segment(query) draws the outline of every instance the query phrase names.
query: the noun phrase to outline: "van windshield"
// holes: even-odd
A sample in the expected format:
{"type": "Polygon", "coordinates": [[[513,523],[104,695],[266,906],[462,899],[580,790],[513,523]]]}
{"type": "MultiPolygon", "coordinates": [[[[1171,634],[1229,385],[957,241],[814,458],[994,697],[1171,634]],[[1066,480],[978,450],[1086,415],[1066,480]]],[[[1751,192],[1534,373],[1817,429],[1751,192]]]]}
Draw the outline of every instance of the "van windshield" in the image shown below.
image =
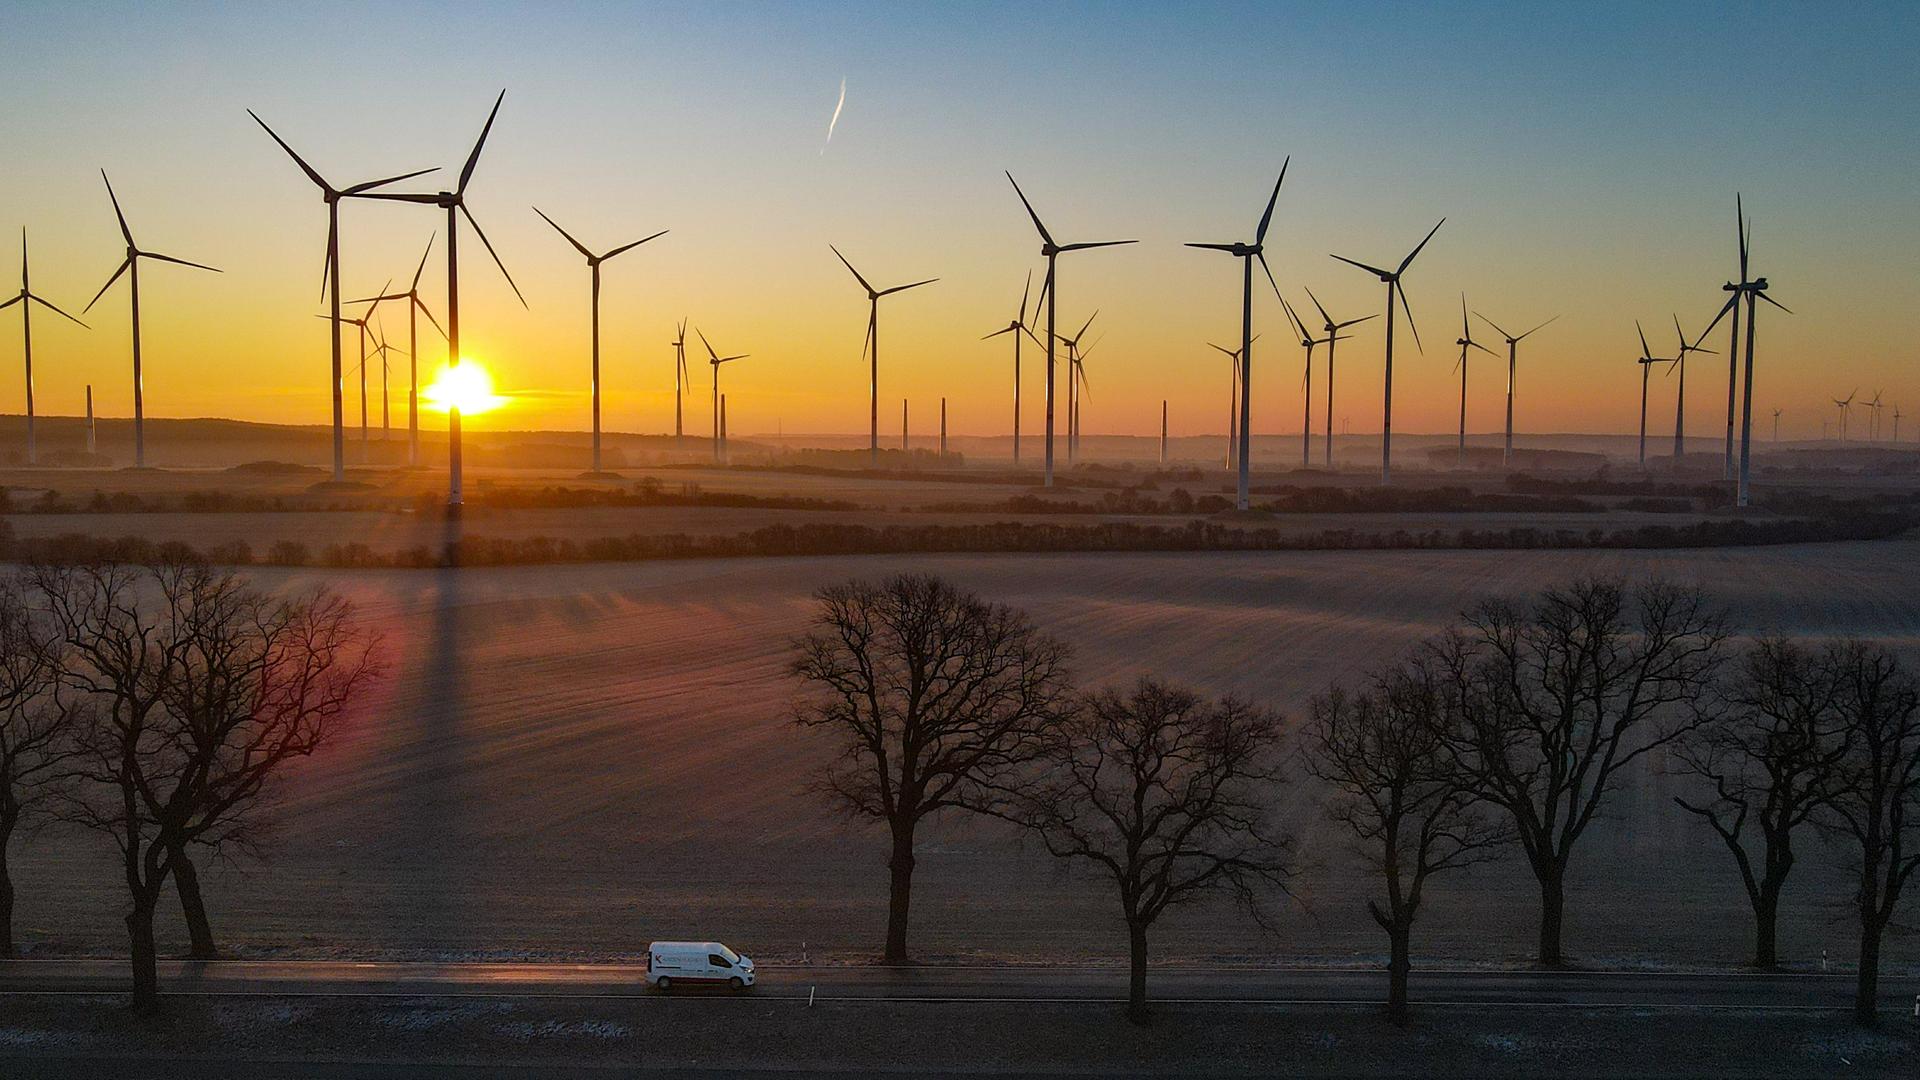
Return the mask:
{"type": "Polygon", "coordinates": [[[724,944],[715,944],[715,951],[727,960],[730,964],[737,964],[740,959],[739,955],[724,944]]]}

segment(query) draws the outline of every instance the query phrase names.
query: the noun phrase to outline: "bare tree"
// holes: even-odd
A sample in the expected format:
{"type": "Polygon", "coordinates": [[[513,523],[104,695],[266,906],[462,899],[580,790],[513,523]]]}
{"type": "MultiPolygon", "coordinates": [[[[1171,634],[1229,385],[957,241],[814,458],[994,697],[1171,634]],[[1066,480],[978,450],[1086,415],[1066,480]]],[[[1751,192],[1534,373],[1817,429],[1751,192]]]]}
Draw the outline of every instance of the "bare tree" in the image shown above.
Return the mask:
{"type": "Polygon", "coordinates": [[[45,806],[70,750],[74,711],[58,697],[61,651],[29,604],[16,576],[0,579],[0,959],[17,956],[12,926],[16,896],[8,861],[8,849],[15,832],[45,806]]]}
{"type": "Polygon", "coordinates": [[[1845,728],[1849,751],[1822,823],[1853,842],[1857,861],[1855,902],[1861,935],[1855,1007],[1856,1021],[1867,1026],[1877,1023],[1878,974],[1882,937],[1898,905],[1904,886],[1920,866],[1920,686],[1893,653],[1879,645],[1850,641],[1837,645],[1832,654],[1839,676],[1838,710],[1845,728]]]}
{"type": "Polygon", "coordinates": [[[1284,889],[1292,840],[1268,829],[1265,798],[1279,778],[1280,720],[1274,714],[1232,699],[1204,701],[1193,693],[1145,677],[1127,695],[1106,691],[1090,695],[1059,728],[1037,773],[1022,787],[1015,812],[1055,857],[1086,862],[1115,885],[1129,935],[1130,973],[1128,1016],[1136,1022],[1145,1021],[1148,931],[1163,912],[1219,889],[1228,889],[1258,918],[1261,889],[1284,889]]]}
{"type": "Polygon", "coordinates": [[[1039,632],[1024,613],[1005,605],[990,603],[930,575],[901,575],[880,583],[852,582],[820,590],[814,630],[796,643],[792,672],[820,689],[819,696],[795,709],[799,726],[831,730],[841,750],[814,787],[852,814],[884,821],[890,831],[890,889],[884,960],[905,963],[917,826],[943,809],[998,813],[1004,805],[1006,780],[1040,752],[1042,738],[1067,695],[1066,647],[1039,632]]]}
{"type": "Polygon", "coordinates": [[[1526,606],[1498,599],[1483,603],[1432,650],[1437,669],[1444,672],[1459,726],[1448,734],[1449,750],[1466,783],[1479,797],[1506,810],[1542,894],[1537,958],[1543,965],[1561,964],[1566,874],[1573,851],[1628,765],[1683,736],[1706,720],[1699,709],[1724,657],[1725,621],[1698,590],[1655,581],[1631,590],[1619,581],[1591,579],[1547,590],[1526,606]]]}
{"type": "Polygon", "coordinates": [[[372,640],[360,630],[348,602],[323,592],[286,600],[270,598],[231,572],[193,564],[140,567],[108,564],[39,569],[37,582],[70,652],[64,680],[95,701],[94,720],[80,731],[74,775],[82,782],[67,801],[69,818],[110,836],[118,846],[131,903],[128,918],[135,1008],[150,1009],[159,1002],[153,922],[158,901],[177,858],[189,845],[246,846],[256,839],[275,780],[286,765],[324,745],[355,695],[373,673],[372,640]]]}
{"type": "Polygon", "coordinates": [[[1676,804],[1703,819],[1722,840],[1735,861],[1755,916],[1754,966],[1761,968],[1777,967],[1777,918],[1782,890],[1796,860],[1792,834],[1833,797],[1847,749],[1846,733],[1835,709],[1843,674],[1834,649],[1814,651],[1781,638],[1757,640],[1747,651],[1725,691],[1726,710],[1674,745],[1677,770],[1700,778],[1710,786],[1708,798],[1675,797],[1676,804]],[[1759,852],[1750,852],[1749,822],[1758,834],[1759,852]]]}
{"type": "Polygon", "coordinates": [[[1453,723],[1445,681],[1424,655],[1373,675],[1364,691],[1351,696],[1338,687],[1314,701],[1305,751],[1308,771],[1336,789],[1328,804],[1328,816],[1353,832],[1358,853],[1382,878],[1386,902],[1368,899],[1368,911],[1390,938],[1388,1011],[1396,1024],[1407,1018],[1411,930],[1422,903],[1426,880],[1435,873],[1467,866],[1498,856],[1498,846],[1513,840],[1512,827],[1488,813],[1453,762],[1445,737],[1453,723]]]}

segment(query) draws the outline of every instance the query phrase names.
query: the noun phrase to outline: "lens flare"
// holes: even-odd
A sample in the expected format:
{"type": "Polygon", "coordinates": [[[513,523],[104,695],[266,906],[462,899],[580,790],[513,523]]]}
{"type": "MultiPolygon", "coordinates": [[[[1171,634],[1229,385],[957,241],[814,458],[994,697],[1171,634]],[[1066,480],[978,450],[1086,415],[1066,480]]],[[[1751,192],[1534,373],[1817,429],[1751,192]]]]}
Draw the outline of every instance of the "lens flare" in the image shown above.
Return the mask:
{"type": "Polygon", "coordinates": [[[503,404],[507,399],[494,393],[491,376],[482,365],[471,359],[466,359],[457,367],[443,366],[432,383],[423,390],[422,395],[427,404],[434,409],[445,412],[456,408],[464,415],[472,415],[493,410],[503,404]]]}

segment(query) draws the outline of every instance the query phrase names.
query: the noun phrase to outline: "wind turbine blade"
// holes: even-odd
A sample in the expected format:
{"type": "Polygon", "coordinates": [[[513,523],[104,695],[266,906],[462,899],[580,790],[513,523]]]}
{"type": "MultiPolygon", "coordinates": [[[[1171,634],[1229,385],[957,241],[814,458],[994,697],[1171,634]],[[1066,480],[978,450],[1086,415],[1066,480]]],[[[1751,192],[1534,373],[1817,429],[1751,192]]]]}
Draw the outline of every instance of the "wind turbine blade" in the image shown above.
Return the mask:
{"type": "Polygon", "coordinates": [[[338,220],[337,214],[330,213],[328,217],[328,240],[326,250],[323,254],[323,268],[321,288],[319,294],[319,299],[324,301],[327,295],[328,286],[331,279],[332,260],[331,255],[337,250],[338,220]]]}
{"type": "Polygon", "coordinates": [[[603,262],[617,255],[632,249],[660,236],[664,235],[670,230],[662,230],[653,234],[613,249],[601,257],[603,262]]]}
{"type": "Polygon", "coordinates": [[[365,182],[348,187],[341,194],[348,196],[359,196],[376,188],[382,187],[405,180],[439,171],[439,167],[430,167],[387,178],[365,182]]]}
{"type": "Polygon", "coordinates": [[[1130,239],[1113,241],[1079,243],[1059,246],[1059,250],[1063,252],[1132,244],[1138,243],[1138,240],[1130,239]]]}
{"type": "Polygon", "coordinates": [[[84,322],[35,294],[27,293],[23,297],[41,305],[84,328],[91,329],[84,322]]]}
{"type": "Polygon", "coordinates": [[[430,324],[434,326],[435,330],[440,333],[444,340],[447,336],[446,332],[440,325],[424,302],[416,296],[411,297],[412,303],[417,307],[419,311],[429,319],[430,324]]]}
{"type": "Polygon", "coordinates": [[[456,194],[463,194],[474,170],[495,118],[504,98],[504,88],[500,93],[492,110],[459,176],[458,184],[455,190],[456,194]]]}
{"type": "Polygon", "coordinates": [[[1385,279],[1393,277],[1393,273],[1361,262],[1336,255],[1329,255],[1337,260],[1367,271],[1385,279]]]}
{"type": "Polygon", "coordinates": [[[1514,339],[1516,341],[1521,340],[1535,332],[1556,321],[1561,316],[1558,314],[1528,330],[1514,339]]]}
{"type": "Polygon", "coordinates": [[[1747,280],[1749,256],[1748,247],[1748,230],[1745,221],[1741,194],[1736,192],[1736,228],[1738,240],[1740,279],[1744,284],[1747,280]]]}
{"type": "Polygon", "coordinates": [[[459,205],[460,211],[467,219],[488,252],[522,304],[527,307],[526,301],[495,250],[463,201],[459,205]]]}
{"type": "Polygon", "coordinates": [[[1326,326],[1333,326],[1334,322],[1309,288],[1305,290],[1321,315],[1326,326]]]}
{"type": "Polygon", "coordinates": [[[866,280],[838,250],[836,246],[830,244],[830,248],[839,259],[867,292],[872,296],[877,295],[876,292],[866,280]]]}
{"type": "Polygon", "coordinates": [[[1407,320],[1408,326],[1416,341],[1416,349],[1424,355],[1424,349],[1404,289],[1396,279],[1394,283],[1394,291],[1398,296],[1407,320]]]}
{"type": "Polygon", "coordinates": [[[1373,313],[1355,319],[1349,320],[1339,323],[1334,326],[1334,330],[1343,329],[1372,319],[1378,317],[1378,313],[1373,313]]]}
{"type": "Polygon", "coordinates": [[[1461,334],[1462,338],[1470,341],[1471,337],[1467,307],[1463,291],[1461,297],[1462,319],[1462,330],[1461,334]]]}
{"type": "Polygon", "coordinates": [[[1184,246],[1195,248],[1228,252],[1236,252],[1240,245],[1229,243],[1209,243],[1187,242],[1184,246]]]}
{"type": "Polygon", "coordinates": [[[409,290],[409,294],[417,294],[418,287],[420,278],[424,270],[425,263],[431,253],[434,242],[437,238],[437,233],[431,235],[411,282],[409,290]]]}
{"type": "Polygon", "coordinates": [[[436,194],[412,192],[389,192],[369,191],[356,196],[362,199],[406,202],[439,206],[443,200],[436,194]]]}
{"type": "Polygon", "coordinates": [[[718,358],[717,363],[723,363],[741,359],[748,358],[751,354],[738,354],[730,356],[718,358]]]}
{"type": "Polygon", "coordinates": [[[325,179],[321,176],[282,139],[253,110],[247,109],[248,113],[256,122],[296,163],[309,179],[324,191],[330,192],[332,189],[325,179]]]}
{"type": "Polygon", "coordinates": [[[120,229],[129,248],[135,248],[136,246],[125,218],[117,201],[117,197],[103,168],[101,174],[104,182],[109,193],[120,229]]]}
{"type": "Polygon", "coordinates": [[[893,287],[882,291],[877,295],[884,296],[901,292],[927,284],[934,283],[940,279],[926,279],[909,284],[893,287]]]}
{"type": "Polygon", "coordinates": [[[1703,331],[1699,338],[1703,340],[1729,312],[1736,310],[1740,293],[1734,292],[1729,297],[1703,331]]]}
{"type": "Polygon", "coordinates": [[[83,310],[83,314],[90,310],[105,292],[118,280],[121,275],[127,271],[132,264],[132,259],[129,255],[101,289],[83,310]]]}
{"type": "Polygon", "coordinates": [[[1290,322],[1303,339],[1310,339],[1311,335],[1306,329],[1294,310],[1283,296],[1279,296],[1276,287],[1276,293],[1290,322]]]}
{"type": "Polygon", "coordinates": [[[1793,313],[1790,309],[1774,300],[1764,292],[1756,291],[1755,294],[1762,300],[1789,314],[1793,313]]]}
{"type": "Polygon", "coordinates": [[[1027,317],[1027,306],[1031,283],[1031,269],[1026,276],[1026,281],[1023,287],[1023,292],[1017,324],[1024,325],[1027,317]]]}
{"type": "Polygon", "coordinates": [[[1502,338],[1511,341],[1519,340],[1495,323],[1479,312],[1475,311],[1474,316],[1480,318],[1491,328],[1501,335],[1502,338]]]}
{"type": "Polygon", "coordinates": [[[1636,319],[1636,327],[1642,347],[1642,358],[1651,358],[1650,347],[1645,337],[1644,332],[1639,321],[1636,319]]]}
{"type": "Polygon", "coordinates": [[[1209,347],[1213,348],[1225,355],[1237,359],[1238,354],[1238,350],[1230,350],[1216,344],[1208,342],[1209,347]]]}
{"type": "Polygon", "coordinates": [[[1007,327],[993,332],[983,336],[980,340],[986,340],[1009,333],[1016,332],[1024,328],[1017,325],[1011,325],[1007,327]]]}
{"type": "Polygon", "coordinates": [[[1446,219],[1443,217],[1417,246],[1403,260],[1395,272],[1396,276],[1404,272],[1414,259],[1427,244],[1442,225],[1446,219]]]}
{"type": "Polygon", "coordinates": [[[1098,308],[1083,325],[1081,330],[1073,336],[1072,340],[1076,343],[1083,338],[1091,324],[1099,313],[1098,308]]]}
{"type": "Polygon", "coordinates": [[[1706,348],[1696,345],[1687,347],[1687,351],[1708,355],[1718,355],[1716,350],[1706,348]]]}
{"type": "Polygon", "coordinates": [[[703,332],[695,328],[695,331],[703,345],[709,353],[711,363],[718,361],[717,354],[705,337],[703,332]]]}
{"type": "Polygon", "coordinates": [[[1029,214],[1039,234],[1045,243],[1050,246],[1055,246],[1053,239],[1022,190],[1008,171],[1006,175],[1029,214]]]}
{"type": "Polygon", "coordinates": [[[1262,244],[1268,230],[1273,214],[1279,191],[1284,180],[1285,173],[1290,162],[1290,154],[1283,161],[1283,165],[1275,184],[1268,203],[1256,231],[1256,244],[1262,244]]]}
{"type": "Polygon", "coordinates": [[[1277,282],[1274,277],[1262,251],[1256,253],[1256,257],[1269,281],[1270,285],[1277,299],[1284,301],[1277,286],[1277,282]]]}
{"type": "Polygon", "coordinates": [[[873,342],[875,334],[877,321],[877,308],[870,308],[870,316],[868,326],[863,337],[862,350],[860,356],[860,364],[865,364],[869,349],[873,342]]]}
{"type": "Polygon", "coordinates": [[[585,258],[591,262],[594,258],[593,253],[536,206],[533,206],[534,211],[555,230],[561,235],[585,258]]]}
{"type": "Polygon", "coordinates": [[[1044,344],[1038,336],[1030,329],[1023,324],[1019,329],[1023,332],[1038,346],[1044,348],[1044,344]]]}
{"type": "Polygon", "coordinates": [[[1490,355],[1498,355],[1494,351],[1479,343],[1469,340],[1468,345],[1472,348],[1478,349],[1490,355]]]}
{"type": "Polygon", "coordinates": [[[138,257],[145,257],[164,262],[205,270],[218,273],[223,272],[217,268],[161,254],[149,252],[140,252],[138,257]]]}

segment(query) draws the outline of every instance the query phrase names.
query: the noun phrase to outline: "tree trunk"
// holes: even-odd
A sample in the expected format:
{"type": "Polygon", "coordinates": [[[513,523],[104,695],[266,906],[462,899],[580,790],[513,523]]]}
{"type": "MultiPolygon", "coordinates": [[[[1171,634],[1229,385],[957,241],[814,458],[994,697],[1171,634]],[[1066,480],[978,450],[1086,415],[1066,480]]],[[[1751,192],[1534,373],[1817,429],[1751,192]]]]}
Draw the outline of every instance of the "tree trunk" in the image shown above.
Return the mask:
{"type": "Polygon", "coordinates": [[[1876,1026],[1878,1018],[1877,1008],[1878,974],[1881,939],[1881,929],[1863,911],[1862,930],[1855,1002],[1855,1020],[1862,1026],[1876,1026]]]}
{"type": "Polygon", "coordinates": [[[13,918],[15,899],[15,891],[11,879],[8,861],[8,848],[14,823],[13,816],[0,810],[0,958],[11,959],[17,955],[13,934],[13,918]]]}
{"type": "Polygon", "coordinates": [[[1130,953],[1130,974],[1127,1013],[1128,1019],[1135,1024],[1144,1024],[1147,1019],[1147,999],[1146,980],[1148,959],[1147,954],[1147,929],[1145,925],[1130,917],[1128,921],[1130,953]]]}
{"type": "Polygon", "coordinates": [[[888,864],[891,874],[886,942],[883,962],[890,964],[907,963],[907,931],[913,869],[915,861],[913,827],[909,825],[894,827],[892,853],[888,864]]]}
{"type": "Polygon", "coordinates": [[[1777,949],[1777,913],[1781,888],[1779,882],[1763,882],[1758,895],[1754,900],[1755,930],[1754,967],[1762,969],[1772,969],[1778,966],[1777,949]]]}
{"type": "Polygon", "coordinates": [[[157,889],[150,892],[144,890],[135,895],[132,909],[125,918],[129,932],[132,970],[132,1006],[136,1012],[152,1012],[158,1010],[159,994],[157,975],[157,959],[154,935],[154,916],[157,905],[157,889]]]}
{"type": "Polygon", "coordinates": [[[1556,863],[1545,863],[1536,871],[1541,889],[1541,913],[1539,926],[1538,961],[1543,966],[1560,966],[1563,961],[1561,945],[1564,905],[1563,870],[1556,863]]]}
{"type": "Polygon", "coordinates": [[[1408,985],[1410,969],[1410,922],[1403,922],[1389,929],[1390,942],[1388,1015],[1394,1024],[1404,1025],[1408,1018],[1408,985]]]}
{"type": "Polygon", "coordinates": [[[169,857],[190,938],[190,957],[194,959],[214,959],[217,954],[197,876],[197,870],[183,850],[175,850],[169,857]]]}

